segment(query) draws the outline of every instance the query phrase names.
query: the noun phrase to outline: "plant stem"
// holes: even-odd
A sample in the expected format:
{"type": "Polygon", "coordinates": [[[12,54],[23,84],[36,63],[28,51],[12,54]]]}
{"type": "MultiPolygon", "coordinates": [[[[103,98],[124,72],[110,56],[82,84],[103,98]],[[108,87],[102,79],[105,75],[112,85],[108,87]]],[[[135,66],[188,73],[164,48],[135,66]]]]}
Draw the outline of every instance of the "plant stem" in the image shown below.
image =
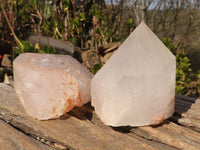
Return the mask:
{"type": "Polygon", "coordinates": [[[96,32],[96,23],[97,25],[96,21],[97,23],[96,18],[97,17],[93,16],[93,22],[94,34],[95,48],[95,50],[98,56],[99,63],[101,66],[101,59],[99,53],[97,41],[96,32]]]}
{"type": "Polygon", "coordinates": [[[4,7],[2,0],[1,0],[2,8],[3,13],[6,19],[6,21],[13,35],[17,45],[18,45],[21,51],[21,53],[24,53],[24,46],[21,42],[17,37],[9,21],[5,10],[4,7]]]}

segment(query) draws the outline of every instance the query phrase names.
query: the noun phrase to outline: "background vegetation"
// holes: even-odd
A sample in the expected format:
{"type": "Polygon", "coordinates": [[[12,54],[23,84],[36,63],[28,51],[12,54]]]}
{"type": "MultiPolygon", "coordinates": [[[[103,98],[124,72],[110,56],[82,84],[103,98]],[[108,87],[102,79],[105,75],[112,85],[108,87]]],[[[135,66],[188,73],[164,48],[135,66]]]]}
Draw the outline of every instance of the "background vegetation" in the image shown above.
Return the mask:
{"type": "MultiPolygon", "coordinates": [[[[0,7],[0,56],[6,52],[13,53],[13,57],[17,56],[19,53],[29,51],[34,52],[51,53],[55,53],[54,49],[50,47],[45,47],[41,48],[40,44],[36,45],[32,45],[26,41],[30,34],[44,35],[58,39],[71,41],[82,50],[93,49],[98,53],[98,47],[105,44],[124,40],[143,19],[153,31],[175,55],[177,60],[177,78],[176,93],[198,97],[200,92],[200,54],[199,50],[200,42],[200,2],[197,0],[118,0],[1,0],[0,7]]],[[[102,64],[94,66],[92,70],[94,73],[99,69],[102,64]]]]}

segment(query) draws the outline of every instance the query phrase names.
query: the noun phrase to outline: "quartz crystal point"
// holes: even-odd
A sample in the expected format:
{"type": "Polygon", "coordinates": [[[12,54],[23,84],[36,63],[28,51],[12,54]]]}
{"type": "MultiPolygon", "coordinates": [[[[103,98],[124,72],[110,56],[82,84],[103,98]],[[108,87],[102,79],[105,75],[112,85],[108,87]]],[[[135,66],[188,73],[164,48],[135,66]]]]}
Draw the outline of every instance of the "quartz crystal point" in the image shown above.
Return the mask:
{"type": "Polygon", "coordinates": [[[92,79],[93,75],[77,61],[73,58],[71,56],[63,55],[44,54],[24,53],[19,56],[15,59],[13,64],[14,70],[14,74],[15,88],[18,95],[20,101],[23,105],[27,114],[37,119],[41,120],[45,120],[49,119],[56,118],[71,110],[75,106],[80,106],[90,101],[91,100],[90,91],[91,77],[92,79]]]}
{"type": "Polygon", "coordinates": [[[172,115],[174,111],[175,93],[175,84],[176,62],[175,57],[169,50],[156,36],[148,27],[145,23],[141,23],[110,58],[106,64],[100,69],[91,81],[91,88],[92,104],[95,108],[97,114],[106,125],[117,126],[134,126],[155,125],[160,123],[172,115]]]}

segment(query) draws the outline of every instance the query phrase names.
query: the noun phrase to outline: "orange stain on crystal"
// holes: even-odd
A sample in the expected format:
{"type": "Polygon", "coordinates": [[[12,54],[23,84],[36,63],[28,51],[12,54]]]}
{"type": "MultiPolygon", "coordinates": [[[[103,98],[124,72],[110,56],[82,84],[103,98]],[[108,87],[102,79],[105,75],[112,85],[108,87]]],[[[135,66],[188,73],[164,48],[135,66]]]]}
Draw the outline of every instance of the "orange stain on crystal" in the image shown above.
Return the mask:
{"type": "Polygon", "coordinates": [[[52,114],[55,114],[56,107],[55,106],[52,110],[52,114]]]}
{"type": "Polygon", "coordinates": [[[163,122],[164,120],[164,113],[162,113],[162,115],[154,117],[154,123],[151,125],[157,125],[163,122]]]}

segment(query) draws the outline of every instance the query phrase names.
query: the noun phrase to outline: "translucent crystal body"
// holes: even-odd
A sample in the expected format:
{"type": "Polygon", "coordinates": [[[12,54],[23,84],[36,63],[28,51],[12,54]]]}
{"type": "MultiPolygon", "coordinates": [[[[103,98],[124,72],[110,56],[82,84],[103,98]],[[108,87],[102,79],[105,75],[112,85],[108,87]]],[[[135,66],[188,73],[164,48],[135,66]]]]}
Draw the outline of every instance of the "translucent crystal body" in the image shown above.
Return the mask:
{"type": "Polygon", "coordinates": [[[25,53],[19,56],[15,59],[13,64],[14,70],[14,74],[15,88],[20,100],[24,107],[26,112],[33,117],[42,120],[56,118],[69,111],[75,106],[80,106],[90,101],[91,98],[90,93],[90,83],[93,76],[87,69],[83,67],[80,63],[70,56],[64,55],[43,54],[25,53]]]}
{"type": "Polygon", "coordinates": [[[92,104],[95,108],[97,114],[105,124],[113,126],[124,126],[128,125],[133,126],[141,126],[153,124],[158,124],[173,114],[174,110],[175,84],[176,61],[174,55],[169,50],[156,36],[148,27],[145,23],[141,23],[129,36],[125,41],[93,78],[91,84],[91,88],[92,104]]]}

